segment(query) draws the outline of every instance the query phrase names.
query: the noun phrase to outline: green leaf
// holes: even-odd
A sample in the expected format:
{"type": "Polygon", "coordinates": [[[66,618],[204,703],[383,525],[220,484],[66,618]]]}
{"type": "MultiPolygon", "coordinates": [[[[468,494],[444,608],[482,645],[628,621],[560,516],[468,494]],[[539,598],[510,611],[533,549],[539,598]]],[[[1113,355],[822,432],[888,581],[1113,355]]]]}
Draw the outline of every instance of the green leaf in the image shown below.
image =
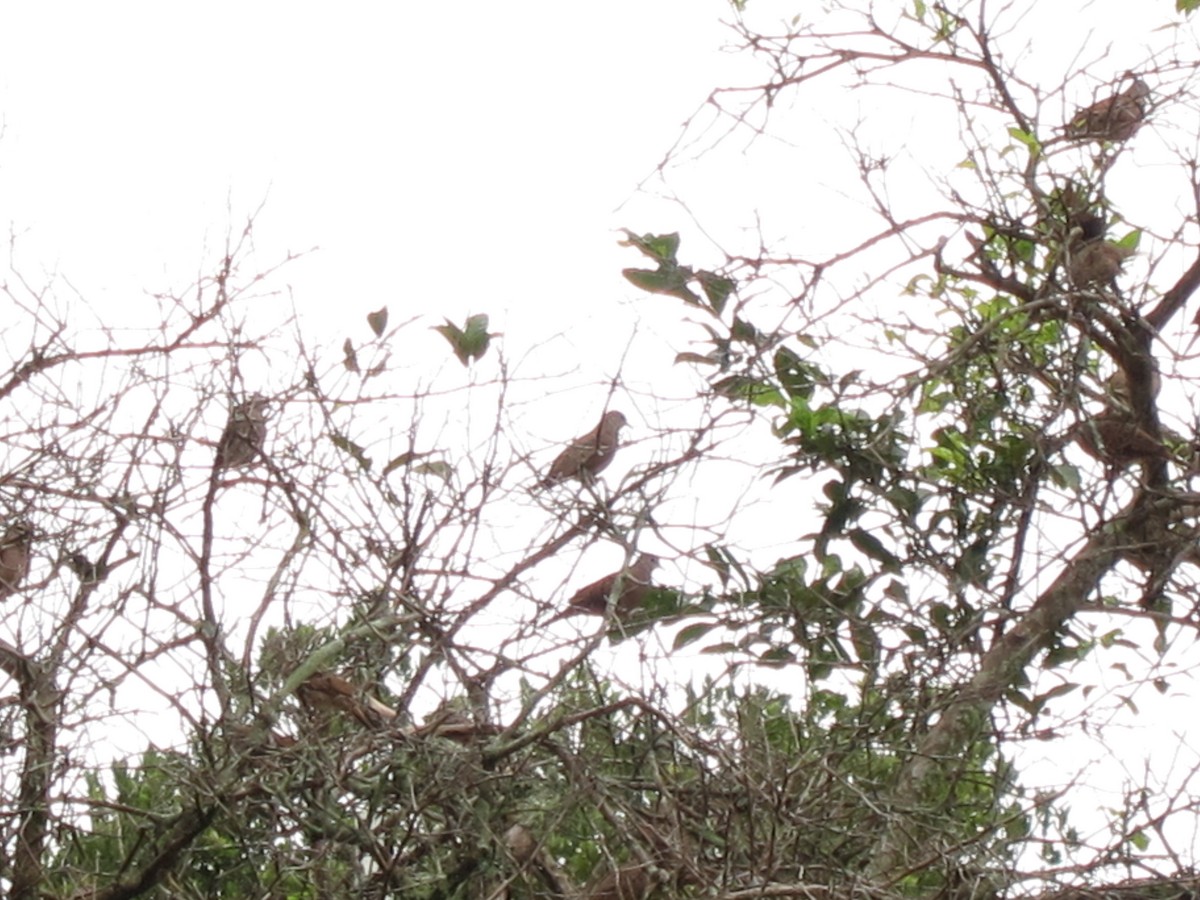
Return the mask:
{"type": "Polygon", "coordinates": [[[850,632],[851,640],[860,661],[866,664],[873,665],[878,662],[880,655],[881,641],[876,631],[858,620],[850,620],[850,632]]]}
{"type": "Polygon", "coordinates": [[[701,354],[690,352],[681,352],[676,355],[674,362],[677,364],[684,363],[688,363],[696,365],[717,365],[721,362],[719,354],[701,354]]]}
{"type": "Polygon", "coordinates": [[[649,234],[638,236],[627,229],[623,229],[628,238],[624,241],[618,242],[623,246],[634,246],[647,256],[659,262],[660,265],[666,264],[675,265],[676,257],[681,238],[677,232],[663,235],[653,235],[649,234]]]}
{"type": "Polygon", "coordinates": [[[890,552],[876,536],[865,530],[856,528],[850,531],[848,536],[852,544],[861,552],[870,558],[882,564],[884,571],[900,571],[900,560],[890,552]]]}
{"type": "Polygon", "coordinates": [[[736,644],[729,642],[723,642],[703,648],[702,653],[716,655],[726,655],[737,652],[740,648],[736,644]]]}
{"type": "Polygon", "coordinates": [[[366,456],[364,448],[340,434],[334,433],[331,437],[331,441],[336,447],[352,457],[359,465],[363,470],[369,470],[372,464],[370,458],[366,456]]]}
{"type": "Polygon", "coordinates": [[[421,452],[409,451],[389,461],[383,470],[382,474],[386,476],[397,469],[411,465],[416,460],[430,455],[430,452],[421,452]]]}
{"type": "Polygon", "coordinates": [[[1043,709],[1048,702],[1058,697],[1067,695],[1076,691],[1079,687],[1077,683],[1064,682],[1040,694],[1031,701],[1033,707],[1039,711],[1043,709]]]}
{"type": "Polygon", "coordinates": [[[419,474],[429,474],[448,481],[453,473],[452,467],[447,463],[443,461],[432,461],[414,467],[413,471],[419,474]]]}
{"type": "Polygon", "coordinates": [[[781,345],[775,352],[773,362],[775,373],[781,385],[790,397],[810,400],[813,396],[815,384],[814,374],[821,374],[814,367],[807,364],[790,348],[781,345]]]}
{"type": "Polygon", "coordinates": [[[709,566],[714,569],[717,573],[723,588],[727,588],[731,580],[731,576],[736,573],[744,585],[750,585],[750,579],[745,569],[731,551],[723,546],[709,543],[704,549],[709,566]]]}
{"type": "Polygon", "coordinates": [[[350,338],[347,338],[343,345],[344,358],[343,363],[347,370],[355,373],[359,373],[360,369],[357,358],[356,352],[350,338]]]}
{"type": "Polygon", "coordinates": [[[1057,486],[1069,489],[1077,492],[1081,486],[1081,477],[1078,468],[1072,465],[1064,463],[1048,467],[1048,473],[1051,479],[1057,486]]]}
{"type": "Polygon", "coordinates": [[[731,399],[740,400],[746,400],[755,405],[782,407],[786,404],[781,393],[769,383],[751,378],[747,376],[736,375],[725,378],[713,383],[714,392],[731,399]]]}
{"type": "Polygon", "coordinates": [[[717,627],[716,623],[696,623],[685,627],[676,634],[673,644],[673,649],[678,650],[692,643],[701,638],[712,630],[717,627]]]}
{"type": "Polygon", "coordinates": [[[759,664],[774,668],[781,668],[786,665],[794,664],[796,660],[795,654],[785,647],[771,647],[759,655],[759,664]]]}
{"type": "Polygon", "coordinates": [[[368,314],[367,319],[369,325],[377,337],[382,337],[387,325],[388,317],[388,311],[386,306],[378,310],[368,314]]]}
{"type": "Polygon", "coordinates": [[[1132,253],[1136,251],[1139,245],[1142,234],[1142,230],[1134,230],[1117,241],[1113,242],[1119,247],[1132,253]]]}
{"type": "Polygon", "coordinates": [[[676,297],[694,305],[701,305],[700,298],[686,284],[694,276],[689,268],[670,265],[654,271],[628,268],[623,270],[624,277],[637,287],[648,292],[662,294],[676,297]]]}
{"type": "Polygon", "coordinates": [[[736,288],[736,282],[706,270],[701,270],[696,273],[696,278],[699,282],[711,308],[719,316],[723,313],[727,300],[736,288]]]}
{"type": "Polygon", "coordinates": [[[1030,133],[1013,126],[1008,129],[1009,135],[1027,147],[1032,155],[1041,155],[1041,146],[1036,136],[1030,133]]]}
{"type": "Polygon", "coordinates": [[[447,319],[445,325],[433,326],[450,344],[456,356],[464,366],[469,365],[471,361],[481,359],[488,349],[490,338],[496,336],[487,332],[489,317],[485,314],[478,314],[467,317],[465,328],[461,329],[447,319]]]}

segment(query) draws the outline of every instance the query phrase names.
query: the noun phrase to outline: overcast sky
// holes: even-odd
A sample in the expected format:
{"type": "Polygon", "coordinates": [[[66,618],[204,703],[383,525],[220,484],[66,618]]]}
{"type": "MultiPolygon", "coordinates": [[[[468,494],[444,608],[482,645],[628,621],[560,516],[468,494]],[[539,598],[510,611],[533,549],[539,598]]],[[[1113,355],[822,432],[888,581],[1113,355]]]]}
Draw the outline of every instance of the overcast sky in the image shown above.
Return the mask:
{"type": "MultiPolygon", "coordinates": [[[[684,120],[722,78],[725,0],[618,1],[597,5],[554,2],[361,4],[267,3],[8,5],[0,19],[0,103],[6,128],[0,146],[0,217],[24,234],[22,260],[60,269],[96,303],[110,295],[131,303],[140,291],[182,286],[222,247],[230,206],[238,223],[266,198],[258,229],[259,248],[321,251],[288,275],[300,310],[314,318],[364,313],[386,302],[396,315],[436,310],[458,318],[479,310],[548,319],[547,330],[562,327],[605,293],[621,288],[613,228],[634,222],[615,211],[663,156],[684,120]]],[[[639,216],[638,229],[657,224],[639,216]]]]}

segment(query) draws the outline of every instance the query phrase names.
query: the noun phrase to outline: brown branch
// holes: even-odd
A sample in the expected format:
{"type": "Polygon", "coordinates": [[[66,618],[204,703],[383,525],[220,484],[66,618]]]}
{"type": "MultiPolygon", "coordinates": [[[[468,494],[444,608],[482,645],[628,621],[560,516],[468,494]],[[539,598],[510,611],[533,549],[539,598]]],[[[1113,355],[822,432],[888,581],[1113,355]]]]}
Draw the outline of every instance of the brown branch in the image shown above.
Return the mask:
{"type": "Polygon", "coordinates": [[[196,808],[183,813],[177,820],[155,857],[135,875],[98,890],[92,887],[81,888],[71,896],[71,900],[128,900],[146,893],[158,885],[164,877],[174,869],[181,855],[213,822],[220,807],[214,803],[206,808],[196,808]]]}
{"type": "Polygon", "coordinates": [[[1071,560],[1067,561],[1057,579],[1034,603],[1027,613],[984,654],[977,673],[957,691],[896,776],[894,791],[885,804],[895,815],[876,847],[870,867],[870,875],[892,881],[906,874],[909,849],[920,844],[922,836],[912,813],[926,806],[928,795],[944,769],[945,761],[956,757],[976,735],[984,720],[1037,654],[1084,605],[1104,575],[1113,567],[1129,544],[1127,532],[1133,524],[1163,513],[1156,502],[1159,498],[1142,489],[1106,528],[1099,529],[1071,560]]]}

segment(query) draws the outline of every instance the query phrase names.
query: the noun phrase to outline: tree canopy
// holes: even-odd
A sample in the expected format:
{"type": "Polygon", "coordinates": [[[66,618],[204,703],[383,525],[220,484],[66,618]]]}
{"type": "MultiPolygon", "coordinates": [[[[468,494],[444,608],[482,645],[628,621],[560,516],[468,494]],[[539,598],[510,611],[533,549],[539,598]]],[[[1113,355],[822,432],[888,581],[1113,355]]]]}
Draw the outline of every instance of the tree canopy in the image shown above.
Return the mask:
{"type": "MultiPolygon", "coordinates": [[[[611,380],[570,392],[571,417],[538,418],[537,405],[560,387],[516,362],[538,357],[480,309],[461,322],[365,306],[340,335],[310,334],[276,304],[294,259],[262,260],[251,215],[193,284],[156,295],[157,322],[94,322],[58,280],[5,282],[7,375],[0,379],[0,552],[1,885],[12,898],[538,898],[983,897],[1095,893],[1174,897],[1194,892],[1196,802],[1187,721],[1144,722],[1150,695],[1187,698],[1193,662],[1200,506],[1194,344],[1200,320],[1200,188],[1191,3],[1152,3],[1108,42],[1046,4],[836,2],[778,23],[753,3],[733,3],[731,32],[759,79],[712,91],[656,171],[664,194],[695,172],[746,203],[741,221],[717,220],[680,190],[671,232],[628,223],[622,284],[676,336],[651,364],[689,375],[686,398],[632,378],[617,347],[611,380]],[[1130,762],[1119,730],[1140,725],[1171,762],[1112,781],[1108,762],[1130,762]]],[[[1128,15],[1127,4],[1097,2],[1096,15],[1128,15]]]]}

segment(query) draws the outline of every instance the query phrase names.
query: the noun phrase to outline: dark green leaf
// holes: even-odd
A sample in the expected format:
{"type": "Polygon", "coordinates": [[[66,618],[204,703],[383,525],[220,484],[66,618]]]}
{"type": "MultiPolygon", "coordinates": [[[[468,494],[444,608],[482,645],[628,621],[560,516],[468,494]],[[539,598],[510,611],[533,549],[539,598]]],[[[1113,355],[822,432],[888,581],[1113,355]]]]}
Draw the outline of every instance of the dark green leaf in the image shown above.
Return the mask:
{"type": "Polygon", "coordinates": [[[397,469],[408,466],[416,460],[430,455],[429,452],[420,452],[410,451],[392,459],[384,468],[382,474],[386,476],[397,469]]]}
{"type": "Polygon", "coordinates": [[[696,641],[717,627],[716,623],[696,623],[685,627],[676,634],[673,644],[673,649],[678,650],[696,641]]]}
{"type": "Polygon", "coordinates": [[[700,305],[700,298],[686,285],[693,275],[689,269],[675,266],[671,266],[654,271],[628,268],[623,270],[624,277],[637,287],[648,292],[673,296],[695,305],[700,305]]]}
{"type": "Polygon", "coordinates": [[[360,373],[360,368],[357,359],[357,355],[352,343],[351,339],[347,338],[343,345],[344,360],[343,363],[346,369],[355,373],[360,373]]]}
{"type": "Polygon", "coordinates": [[[414,467],[413,471],[419,474],[428,474],[433,475],[444,480],[449,480],[454,471],[448,463],[442,461],[427,462],[414,467]]]}
{"type": "Polygon", "coordinates": [[[688,363],[698,365],[716,365],[720,363],[720,357],[716,354],[711,354],[705,355],[689,352],[682,352],[677,354],[674,361],[676,364],[683,363],[688,363]]]}
{"type": "Polygon", "coordinates": [[[699,282],[712,310],[719,316],[723,313],[727,300],[736,288],[736,283],[732,280],[715,274],[706,270],[699,270],[696,274],[696,278],[699,282]]]}
{"type": "Polygon", "coordinates": [[[469,365],[471,361],[482,358],[488,349],[490,338],[497,335],[489,334],[487,330],[489,319],[486,314],[476,314],[467,318],[465,328],[461,329],[449,320],[443,325],[432,327],[437,331],[449,342],[456,356],[463,365],[469,365]]]}
{"type": "Polygon", "coordinates": [[[736,644],[728,642],[722,642],[705,648],[701,652],[705,654],[715,654],[726,655],[737,652],[739,649],[736,644]]]}
{"type": "Polygon", "coordinates": [[[785,404],[783,397],[777,389],[769,383],[738,375],[725,378],[714,383],[713,388],[717,393],[731,399],[746,400],[755,405],[762,406],[774,406],[781,407],[785,404]]]}
{"type": "Polygon", "coordinates": [[[624,228],[627,240],[619,242],[623,246],[634,246],[644,254],[662,264],[675,264],[677,251],[680,244],[680,237],[678,233],[673,233],[662,235],[654,235],[648,234],[639,236],[624,228]]]}
{"type": "Polygon", "coordinates": [[[365,454],[364,448],[340,434],[335,433],[331,436],[331,440],[336,447],[352,457],[360,466],[363,470],[369,470],[371,466],[372,462],[365,454]]]}
{"type": "Polygon", "coordinates": [[[367,319],[369,325],[377,337],[381,337],[385,331],[388,319],[388,311],[386,306],[378,310],[368,314],[367,319]]]}
{"type": "Polygon", "coordinates": [[[901,568],[899,559],[889,551],[877,537],[869,532],[862,529],[853,529],[848,536],[852,544],[868,557],[882,564],[884,571],[897,571],[901,568]]]}

